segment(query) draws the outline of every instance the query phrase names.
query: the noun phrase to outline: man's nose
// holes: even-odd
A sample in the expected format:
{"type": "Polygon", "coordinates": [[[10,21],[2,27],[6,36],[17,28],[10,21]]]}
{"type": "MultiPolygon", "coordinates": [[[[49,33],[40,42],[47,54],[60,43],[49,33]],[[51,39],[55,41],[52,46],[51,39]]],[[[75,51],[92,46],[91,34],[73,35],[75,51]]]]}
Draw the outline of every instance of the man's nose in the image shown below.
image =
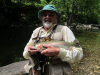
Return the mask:
{"type": "Polygon", "coordinates": [[[50,15],[47,15],[46,18],[50,18],[50,15]]]}

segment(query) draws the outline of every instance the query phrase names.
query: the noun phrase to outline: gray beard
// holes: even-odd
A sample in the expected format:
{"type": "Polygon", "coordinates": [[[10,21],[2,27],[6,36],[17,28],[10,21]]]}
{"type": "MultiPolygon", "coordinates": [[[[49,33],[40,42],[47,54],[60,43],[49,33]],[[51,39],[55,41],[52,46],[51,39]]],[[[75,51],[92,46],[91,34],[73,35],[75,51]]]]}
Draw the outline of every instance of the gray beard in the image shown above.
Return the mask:
{"type": "Polygon", "coordinates": [[[44,23],[44,26],[47,27],[51,27],[52,26],[52,22],[50,23],[44,23]]]}

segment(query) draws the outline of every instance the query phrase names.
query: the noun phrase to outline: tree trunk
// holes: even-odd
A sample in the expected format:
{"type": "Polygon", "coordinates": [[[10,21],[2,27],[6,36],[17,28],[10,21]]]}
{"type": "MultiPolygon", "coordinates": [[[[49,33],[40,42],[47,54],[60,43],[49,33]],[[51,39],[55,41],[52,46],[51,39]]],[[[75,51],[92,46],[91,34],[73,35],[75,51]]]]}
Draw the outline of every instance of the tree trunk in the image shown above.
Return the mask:
{"type": "MultiPolygon", "coordinates": [[[[75,5],[75,1],[77,0],[74,0],[72,6],[72,12],[70,17],[67,18],[69,18],[67,23],[69,23],[66,25],[70,26],[73,19],[74,11],[75,5]]],[[[69,13],[68,12],[68,14],[69,14],[69,13]]]]}

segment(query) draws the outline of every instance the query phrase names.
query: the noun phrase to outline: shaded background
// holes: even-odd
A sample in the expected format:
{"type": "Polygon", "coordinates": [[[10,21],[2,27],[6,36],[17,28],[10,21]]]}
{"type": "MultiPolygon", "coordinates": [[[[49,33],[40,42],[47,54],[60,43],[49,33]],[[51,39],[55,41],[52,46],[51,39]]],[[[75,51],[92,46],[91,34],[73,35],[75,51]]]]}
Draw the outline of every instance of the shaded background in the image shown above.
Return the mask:
{"type": "MultiPolygon", "coordinates": [[[[0,0],[0,54],[0,66],[2,66],[15,62],[19,61],[24,60],[23,55],[23,51],[26,44],[29,40],[33,31],[36,27],[41,25],[41,21],[38,19],[37,14],[40,9],[42,9],[43,6],[47,4],[53,4],[58,10],[61,14],[62,15],[61,18],[58,23],[64,24],[64,22],[67,22],[68,27],[69,25],[70,27],[71,23],[75,23],[77,25],[78,23],[83,24],[100,24],[100,14],[99,16],[100,8],[100,0],[80,0],[33,0],[0,0]]],[[[97,35],[91,32],[95,32],[99,33],[100,30],[99,29],[95,31],[89,31],[83,32],[85,31],[72,31],[74,32],[76,37],[78,38],[82,45],[83,49],[87,50],[88,48],[89,43],[84,42],[88,40],[91,41],[91,39],[96,39],[100,34],[97,34],[97,35]]],[[[94,42],[95,41],[91,42],[94,43],[94,42]]],[[[99,51],[99,48],[98,49],[99,51]]]]}
{"type": "Polygon", "coordinates": [[[0,39],[0,54],[1,52],[0,57],[0,66],[3,66],[14,62],[19,61],[24,59],[23,56],[23,51],[25,46],[29,40],[29,39],[31,36],[32,32],[34,28],[15,28],[17,29],[13,28],[4,28],[0,29],[0,36],[1,34],[0,39]]]}

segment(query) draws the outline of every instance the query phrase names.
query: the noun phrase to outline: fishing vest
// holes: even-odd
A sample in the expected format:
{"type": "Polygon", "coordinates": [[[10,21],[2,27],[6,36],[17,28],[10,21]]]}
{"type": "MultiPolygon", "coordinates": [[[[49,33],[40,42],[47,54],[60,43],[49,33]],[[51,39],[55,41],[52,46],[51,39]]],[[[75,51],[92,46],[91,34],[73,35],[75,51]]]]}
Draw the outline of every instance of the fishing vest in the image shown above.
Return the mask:
{"type": "MultiPolygon", "coordinates": [[[[63,33],[62,28],[65,26],[61,25],[57,25],[59,26],[55,26],[53,29],[53,31],[50,36],[43,39],[39,39],[44,42],[45,41],[53,40],[62,41],[66,38],[62,36],[64,36],[63,33]]],[[[36,43],[36,38],[37,36],[41,36],[42,31],[41,31],[43,27],[40,27],[36,29],[33,33],[33,40],[32,38],[33,44],[36,43]]]]}
{"type": "MultiPolygon", "coordinates": [[[[69,63],[61,61],[61,59],[57,57],[54,57],[50,59],[50,63],[47,68],[47,73],[44,75],[67,75],[71,73],[71,71],[72,71],[69,63]]],[[[62,32],[62,28],[65,26],[61,25],[57,25],[53,30],[53,31],[50,36],[45,38],[39,39],[39,41],[46,41],[53,40],[62,41],[66,38],[62,36],[65,36],[61,33],[64,33],[62,32]]],[[[34,35],[33,39],[32,40],[34,45],[37,41],[37,37],[36,39],[37,36],[41,36],[41,31],[42,27],[40,27],[35,30],[33,35],[34,35]]],[[[41,75],[39,71],[38,70],[36,74],[32,74],[35,75],[41,75]]],[[[31,57],[30,60],[32,60],[31,57]]]]}

